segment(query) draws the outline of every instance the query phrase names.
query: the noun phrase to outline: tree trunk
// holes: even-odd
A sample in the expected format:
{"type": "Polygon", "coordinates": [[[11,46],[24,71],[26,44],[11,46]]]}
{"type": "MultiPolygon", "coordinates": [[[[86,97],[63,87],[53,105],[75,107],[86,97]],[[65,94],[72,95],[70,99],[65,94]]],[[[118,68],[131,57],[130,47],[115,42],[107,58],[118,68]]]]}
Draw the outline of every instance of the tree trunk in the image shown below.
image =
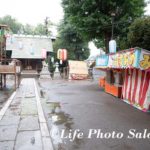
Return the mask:
{"type": "Polygon", "coordinates": [[[105,36],[105,46],[106,50],[105,51],[107,55],[109,52],[109,42],[111,39],[111,33],[107,31],[106,30],[104,34],[105,36]]]}

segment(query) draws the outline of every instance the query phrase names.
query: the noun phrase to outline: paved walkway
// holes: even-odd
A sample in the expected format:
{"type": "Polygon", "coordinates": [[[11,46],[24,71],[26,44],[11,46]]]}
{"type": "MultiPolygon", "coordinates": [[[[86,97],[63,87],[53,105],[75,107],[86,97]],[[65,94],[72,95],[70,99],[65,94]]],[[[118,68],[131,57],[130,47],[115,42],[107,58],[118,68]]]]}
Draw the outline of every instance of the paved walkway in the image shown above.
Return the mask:
{"type": "Polygon", "coordinates": [[[35,79],[29,78],[27,78],[22,80],[20,88],[15,92],[12,95],[8,100],[4,107],[0,110],[0,150],[53,150],[53,149],[48,128],[44,115],[40,101],[40,98],[38,94],[38,91],[35,79]]]}

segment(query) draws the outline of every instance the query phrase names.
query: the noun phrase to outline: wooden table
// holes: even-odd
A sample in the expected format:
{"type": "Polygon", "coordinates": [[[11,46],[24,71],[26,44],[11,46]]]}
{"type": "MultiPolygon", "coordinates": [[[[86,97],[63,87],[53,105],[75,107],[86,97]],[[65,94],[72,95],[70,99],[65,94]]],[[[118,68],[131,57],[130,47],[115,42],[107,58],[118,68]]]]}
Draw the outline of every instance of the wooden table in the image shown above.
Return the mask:
{"type": "Polygon", "coordinates": [[[1,88],[6,87],[6,75],[13,75],[15,79],[14,78],[15,91],[18,86],[19,88],[20,80],[20,71],[19,67],[21,66],[16,66],[16,64],[12,64],[14,65],[0,65],[0,69],[1,81],[0,80],[1,84],[1,88]]]}

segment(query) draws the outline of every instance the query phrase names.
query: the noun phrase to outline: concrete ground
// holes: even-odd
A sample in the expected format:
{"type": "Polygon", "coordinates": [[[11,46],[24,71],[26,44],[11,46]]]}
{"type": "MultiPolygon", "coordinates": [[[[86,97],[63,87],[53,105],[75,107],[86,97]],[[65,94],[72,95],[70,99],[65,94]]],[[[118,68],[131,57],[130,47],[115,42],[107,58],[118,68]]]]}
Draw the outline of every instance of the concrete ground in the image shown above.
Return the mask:
{"type": "Polygon", "coordinates": [[[42,104],[44,109],[45,115],[48,121],[49,129],[51,130],[51,134],[54,146],[56,150],[115,150],[148,150],[150,147],[150,117],[148,113],[144,113],[123,102],[122,100],[115,97],[106,93],[101,89],[98,86],[97,82],[91,81],[70,81],[70,82],[56,78],[52,81],[44,79],[39,80],[39,86],[41,90],[41,96],[43,97],[42,104]],[[77,133],[83,133],[83,137],[79,138],[75,137],[75,139],[70,141],[73,137],[76,129],[80,129],[77,133]],[[115,136],[124,135],[120,139],[116,137],[111,137],[107,139],[109,133],[113,134],[114,133],[118,134],[115,136]],[[92,136],[88,138],[90,131],[96,132],[92,136]],[[65,132],[64,137],[60,138],[63,130],[65,132]],[[106,134],[105,136],[100,133],[106,134]],[[66,137],[70,135],[70,138],[66,137]]]}
{"type": "Polygon", "coordinates": [[[43,78],[34,80],[29,78],[23,79],[20,87],[14,95],[9,99],[5,105],[0,111],[0,150],[77,150],[139,150],[148,150],[150,147],[150,127],[149,114],[140,111],[125,103],[119,99],[107,94],[101,89],[98,87],[97,82],[91,80],[83,81],[71,81],[63,80],[56,76],[54,80],[43,78]],[[132,137],[136,132],[136,137],[129,139],[128,136],[132,137]],[[90,136],[90,131],[93,134],[90,136]],[[130,130],[131,134],[128,134],[130,130]]]}
{"type": "Polygon", "coordinates": [[[22,80],[20,87],[17,91],[12,94],[12,95],[7,101],[4,106],[0,111],[0,150],[53,150],[49,132],[48,128],[41,105],[38,89],[37,85],[36,84],[35,79],[34,79],[27,78],[22,80]]]}

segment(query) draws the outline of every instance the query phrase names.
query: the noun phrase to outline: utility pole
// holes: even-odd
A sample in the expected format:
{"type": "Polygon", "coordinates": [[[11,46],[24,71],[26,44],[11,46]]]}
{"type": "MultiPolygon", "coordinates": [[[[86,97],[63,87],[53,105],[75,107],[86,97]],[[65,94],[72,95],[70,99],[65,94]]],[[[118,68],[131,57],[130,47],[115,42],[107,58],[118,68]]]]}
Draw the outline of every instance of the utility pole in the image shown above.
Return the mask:
{"type": "Polygon", "coordinates": [[[46,28],[45,32],[48,37],[48,21],[49,17],[46,17],[45,22],[45,30],[46,28]]]}
{"type": "Polygon", "coordinates": [[[112,33],[111,38],[113,41],[114,31],[114,23],[115,13],[111,13],[112,21],[112,33]]]}

